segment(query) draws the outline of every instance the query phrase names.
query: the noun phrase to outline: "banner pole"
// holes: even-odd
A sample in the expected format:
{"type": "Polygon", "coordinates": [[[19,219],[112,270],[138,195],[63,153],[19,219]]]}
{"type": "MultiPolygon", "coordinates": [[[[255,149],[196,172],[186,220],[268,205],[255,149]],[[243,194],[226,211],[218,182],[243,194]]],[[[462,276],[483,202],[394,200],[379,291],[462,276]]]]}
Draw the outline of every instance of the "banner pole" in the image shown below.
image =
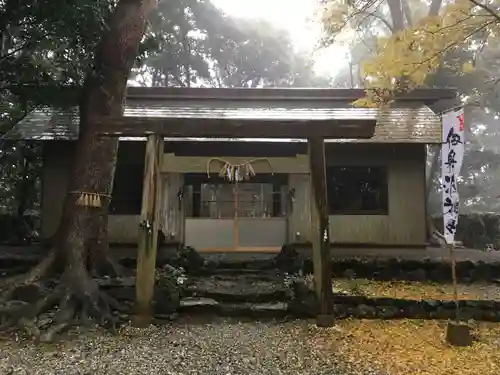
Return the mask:
{"type": "Polygon", "coordinates": [[[460,203],[458,187],[458,180],[463,161],[465,143],[464,134],[464,112],[462,107],[460,109],[449,111],[442,115],[442,136],[441,161],[442,197],[443,201],[442,205],[445,245],[448,249],[450,257],[452,278],[453,298],[455,305],[454,319],[450,319],[447,326],[446,333],[446,342],[455,346],[470,346],[473,341],[469,326],[459,322],[460,314],[458,295],[458,285],[456,268],[455,239],[459,217],[459,207],[460,203]]]}
{"type": "Polygon", "coordinates": [[[448,246],[451,262],[452,279],[453,291],[453,297],[455,304],[455,321],[458,322],[459,320],[459,311],[458,290],[458,285],[456,271],[456,262],[454,250],[454,243],[446,245],[448,246]]]}

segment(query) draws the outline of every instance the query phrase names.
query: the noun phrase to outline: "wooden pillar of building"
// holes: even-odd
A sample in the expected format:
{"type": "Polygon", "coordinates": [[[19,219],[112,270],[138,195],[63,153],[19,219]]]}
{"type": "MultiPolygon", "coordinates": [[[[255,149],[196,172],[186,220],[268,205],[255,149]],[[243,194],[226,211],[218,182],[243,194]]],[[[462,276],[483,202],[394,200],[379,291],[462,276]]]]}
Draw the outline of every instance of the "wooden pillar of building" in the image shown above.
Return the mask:
{"type": "Polygon", "coordinates": [[[141,213],[140,229],[137,262],[136,285],[136,298],[135,313],[133,319],[133,326],[145,328],[150,325],[152,314],[152,306],[154,294],[156,259],[158,236],[158,232],[160,225],[161,198],[162,194],[161,184],[161,165],[163,157],[163,150],[164,146],[163,137],[155,134],[148,136],[146,148],[141,213]]]}
{"type": "Polygon", "coordinates": [[[333,311],[333,298],[332,287],[330,246],[329,229],[329,218],[327,192],[326,177],[325,146],[323,138],[318,137],[308,138],[308,147],[310,174],[311,192],[311,223],[312,229],[311,236],[313,245],[312,250],[314,269],[314,277],[319,306],[317,321],[317,326],[331,326],[333,322],[332,309],[333,311]]]}

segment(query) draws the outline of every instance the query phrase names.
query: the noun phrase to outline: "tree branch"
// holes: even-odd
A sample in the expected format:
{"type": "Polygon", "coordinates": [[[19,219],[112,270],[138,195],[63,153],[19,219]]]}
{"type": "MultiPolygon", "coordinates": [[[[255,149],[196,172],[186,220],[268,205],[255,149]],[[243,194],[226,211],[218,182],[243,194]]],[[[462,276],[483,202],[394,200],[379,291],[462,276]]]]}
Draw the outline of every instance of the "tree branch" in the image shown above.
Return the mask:
{"type": "Polygon", "coordinates": [[[486,5],[481,3],[476,0],[468,0],[488,13],[492,16],[498,21],[495,22],[500,22],[500,15],[492,9],[486,5]]]}
{"type": "MultiPolygon", "coordinates": [[[[438,51],[428,58],[425,59],[417,64],[413,64],[416,65],[415,69],[411,71],[408,75],[410,76],[418,70],[419,66],[430,61],[435,58],[446,53],[449,50],[460,43],[467,40],[474,35],[479,32],[483,30],[489,26],[495,23],[497,23],[493,21],[490,21],[468,34],[463,38],[463,40],[452,43],[449,44],[438,51]]],[[[468,0],[471,1],[475,1],[473,0],[468,0]]]]}
{"type": "MultiPolygon", "coordinates": [[[[376,12],[382,1],[380,0],[371,0],[365,3],[364,3],[360,10],[353,6],[353,4],[349,5],[355,9],[355,11],[349,14],[341,27],[338,28],[339,31],[351,23],[352,19],[358,14],[364,14],[366,15],[360,22],[353,26],[353,28],[356,32],[358,28],[359,30],[359,25],[364,21],[370,16],[377,16],[376,12]],[[378,4],[373,12],[368,11],[369,8],[378,4]]],[[[322,45],[326,45],[334,43],[335,36],[330,35],[329,39],[323,39],[322,45]]],[[[377,17],[380,20],[388,27],[391,32],[393,31],[392,25],[386,20],[382,17],[377,17]]]]}
{"type": "MultiPolygon", "coordinates": [[[[379,20],[380,21],[388,28],[391,33],[394,33],[394,29],[390,22],[384,18],[381,14],[377,13],[377,9],[372,12],[365,10],[358,10],[354,13],[357,14],[363,14],[367,16],[372,17],[379,20]]],[[[366,17],[360,22],[360,23],[366,19],[366,17]]],[[[359,25],[360,24],[356,25],[359,26],[359,25]]]]}
{"type": "Polygon", "coordinates": [[[19,46],[7,52],[2,50],[0,58],[0,64],[7,59],[24,50],[25,54],[29,54],[33,53],[38,46],[41,41],[47,38],[53,34],[47,32],[43,35],[41,35],[37,38],[27,40],[19,46]]]}
{"type": "Polygon", "coordinates": [[[178,77],[171,72],[170,71],[170,75],[174,80],[175,81],[182,87],[186,87],[185,83],[178,77]]]}

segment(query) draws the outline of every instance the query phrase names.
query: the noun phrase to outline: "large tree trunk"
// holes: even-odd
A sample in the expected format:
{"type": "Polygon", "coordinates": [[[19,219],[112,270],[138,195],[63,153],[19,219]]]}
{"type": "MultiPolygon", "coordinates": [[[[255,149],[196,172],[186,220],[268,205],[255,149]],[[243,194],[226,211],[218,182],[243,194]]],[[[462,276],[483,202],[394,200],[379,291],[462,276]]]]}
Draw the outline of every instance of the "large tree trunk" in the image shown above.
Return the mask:
{"type": "Polygon", "coordinates": [[[428,15],[433,17],[438,15],[442,5],[442,0],[432,0],[431,4],[429,8],[429,12],[428,15]]]}
{"type": "Polygon", "coordinates": [[[113,301],[101,292],[89,273],[90,268],[107,261],[107,216],[111,191],[118,146],[118,140],[98,136],[91,118],[106,115],[122,116],[127,81],[145,30],[147,17],[156,4],[156,0],[120,0],[109,20],[107,30],[96,52],[93,68],[86,78],[80,100],[80,136],[77,144],[74,162],[60,225],[55,240],[56,245],[47,258],[23,279],[23,283],[35,281],[45,275],[55,264],[63,266],[61,283],[50,295],[29,311],[28,318],[33,318],[43,309],[51,307],[54,303],[58,303],[61,311],[52,330],[48,332],[46,339],[51,339],[53,335],[73,322],[76,315],[81,319],[93,318],[103,325],[113,320],[109,309],[116,306],[113,301]],[[98,208],[80,206],[76,204],[80,192],[101,194],[102,207],[98,208]]]}
{"type": "Polygon", "coordinates": [[[156,0],[121,0],[110,18],[108,31],[104,36],[96,53],[93,71],[88,74],[82,92],[80,104],[80,137],[77,146],[73,168],[57,240],[59,254],[66,258],[68,268],[82,268],[92,253],[94,261],[101,261],[107,252],[107,222],[109,203],[111,192],[118,147],[118,138],[104,138],[96,135],[97,129],[92,124],[91,119],[98,116],[111,115],[118,116],[122,115],[127,81],[141,40],[145,30],[147,16],[156,3],[156,0]],[[75,205],[80,192],[101,194],[102,208],[93,208],[75,205]],[[89,248],[93,247],[91,254],[89,248]]]}
{"type": "Polygon", "coordinates": [[[405,26],[404,21],[404,16],[402,4],[402,0],[387,0],[388,5],[391,16],[392,22],[393,33],[396,33],[400,31],[404,30],[405,26]]]}

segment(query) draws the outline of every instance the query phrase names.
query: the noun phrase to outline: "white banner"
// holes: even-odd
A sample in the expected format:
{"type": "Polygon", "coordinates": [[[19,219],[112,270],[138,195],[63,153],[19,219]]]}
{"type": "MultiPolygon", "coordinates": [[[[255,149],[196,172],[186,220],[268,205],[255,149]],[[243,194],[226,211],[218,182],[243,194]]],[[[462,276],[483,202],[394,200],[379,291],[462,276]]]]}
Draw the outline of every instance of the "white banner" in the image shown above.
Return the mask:
{"type": "Polygon", "coordinates": [[[442,137],[441,160],[442,202],[442,209],[444,225],[444,236],[447,244],[453,244],[458,222],[459,210],[458,175],[459,176],[463,161],[465,140],[464,137],[464,109],[460,108],[446,113],[442,115],[442,126],[443,132],[442,137]]]}

